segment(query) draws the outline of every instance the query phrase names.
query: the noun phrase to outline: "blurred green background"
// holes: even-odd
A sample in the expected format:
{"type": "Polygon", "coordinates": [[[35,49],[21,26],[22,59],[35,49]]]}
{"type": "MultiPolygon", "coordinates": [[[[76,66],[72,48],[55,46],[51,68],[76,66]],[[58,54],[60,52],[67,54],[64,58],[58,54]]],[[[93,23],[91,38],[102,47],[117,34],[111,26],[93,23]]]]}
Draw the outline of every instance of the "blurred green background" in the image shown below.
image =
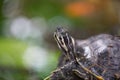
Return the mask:
{"type": "Polygon", "coordinates": [[[85,39],[91,36],[96,35],[102,33],[106,33],[114,35],[120,35],[120,1],[118,0],[0,0],[0,80],[42,80],[50,74],[56,67],[61,53],[57,46],[53,37],[53,33],[55,30],[57,26],[61,26],[66,27],[69,31],[71,35],[77,39],[85,39]]]}

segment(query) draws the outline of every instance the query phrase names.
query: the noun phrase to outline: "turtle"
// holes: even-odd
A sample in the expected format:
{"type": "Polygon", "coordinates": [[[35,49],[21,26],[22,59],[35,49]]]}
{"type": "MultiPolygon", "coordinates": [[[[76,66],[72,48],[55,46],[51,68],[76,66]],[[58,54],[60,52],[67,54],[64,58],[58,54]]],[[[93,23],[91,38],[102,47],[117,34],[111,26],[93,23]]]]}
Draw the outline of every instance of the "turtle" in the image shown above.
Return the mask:
{"type": "Polygon", "coordinates": [[[59,61],[59,63],[57,69],[54,71],[53,71],[51,75],[44,80],[49,80],[84,80],[120,80],[120,37],[116,36],[114,36],[107,34],[102,34],[94,36],[84,40],[79,40],[75,39],[69,34],[67,30],[62,27],[58,27],[54,33],[54,37],[59,47],[62,52],[62,55],[59,61]]]}

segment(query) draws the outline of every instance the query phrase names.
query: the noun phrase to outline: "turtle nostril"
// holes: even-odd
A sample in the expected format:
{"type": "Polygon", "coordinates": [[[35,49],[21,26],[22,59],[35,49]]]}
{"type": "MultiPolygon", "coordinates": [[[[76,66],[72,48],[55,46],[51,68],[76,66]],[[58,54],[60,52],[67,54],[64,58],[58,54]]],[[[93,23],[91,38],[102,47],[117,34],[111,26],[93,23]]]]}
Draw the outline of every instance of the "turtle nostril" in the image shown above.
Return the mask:
{"type": "Polygon", "coordinates": [[[57,27],[57,30],[60,30],[61,28],[62,27],[57,27]]]}
{"type": "Polygon", "coordinates": [[[63,28],[61,27],[57,27],[57,30],[58,32],[62,32],[63,28]]]}

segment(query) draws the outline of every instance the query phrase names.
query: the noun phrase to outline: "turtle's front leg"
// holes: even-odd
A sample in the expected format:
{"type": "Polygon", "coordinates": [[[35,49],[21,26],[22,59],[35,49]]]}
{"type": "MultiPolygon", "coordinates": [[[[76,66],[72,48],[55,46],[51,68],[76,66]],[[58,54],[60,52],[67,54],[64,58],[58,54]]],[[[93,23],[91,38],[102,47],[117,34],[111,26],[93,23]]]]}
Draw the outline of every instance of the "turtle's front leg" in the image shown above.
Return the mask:
{"type": "Polygon", "coordinates": [[[86,75],[86,74],[83,73],[76,69],[71,70],[73,71],[73,73],[84,80],[89,80],[86,75]]]}
{"type": "Polygon", "coordinates": [[[104,80],[104,78],[101,76],[96,75],[96,74],[84,66],[83,64],[79,62],[79,60],[78,59],[76,59],[77,60],[78,66],[79,69],[74,70],[74,73],[78,76],[82,77],[80,75],[82,75],[84,77],[85,80],[93,80],[93,79],[88,79],[91,78],[93,76],[96,80],[104,80]],[[83,72],[82,73],[78,70],[81,69],[83,72]],[[83,72],[84,72],[84,73],[83,72]],[[85,76],[85,77],[84,77],[85,76]]]}
{"type": "Polygon", "coordinates": [[[74,69],[72,70],[74,74],[81,78],[85,80],[105,80],[100,76],[98,76],[93,73],[92,74],[86,73],[88,74],[83,73],[76,69],[74,69]]]}

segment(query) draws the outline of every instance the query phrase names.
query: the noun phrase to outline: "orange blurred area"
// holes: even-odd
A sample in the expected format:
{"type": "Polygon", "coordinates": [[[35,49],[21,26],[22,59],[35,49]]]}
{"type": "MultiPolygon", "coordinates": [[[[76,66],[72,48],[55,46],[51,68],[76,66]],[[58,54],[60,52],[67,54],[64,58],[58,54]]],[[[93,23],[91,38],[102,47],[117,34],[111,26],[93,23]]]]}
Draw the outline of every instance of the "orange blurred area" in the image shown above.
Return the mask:
{"type": "Polygon", "coordinates": [[[95,10],[95,6],[91,3],[86,2],[82,2],[78,1],[80,2],[74,2],[70,3],[65,6],[65,12],[68,16],[73,17],[86,16],[88,16],[92,14],[95,10]]]}

